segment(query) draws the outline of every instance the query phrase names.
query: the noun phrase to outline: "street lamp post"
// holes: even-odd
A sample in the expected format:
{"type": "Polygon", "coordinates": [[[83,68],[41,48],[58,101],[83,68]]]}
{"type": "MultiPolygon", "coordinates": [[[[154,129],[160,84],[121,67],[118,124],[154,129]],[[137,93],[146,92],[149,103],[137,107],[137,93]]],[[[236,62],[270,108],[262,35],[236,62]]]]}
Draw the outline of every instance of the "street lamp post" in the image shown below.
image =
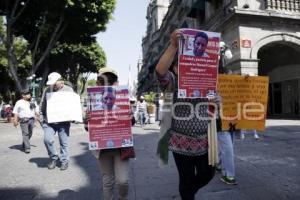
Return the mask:
{"type": "Polygon", "coordinates": [[[26,79],[28,82],[29,89],[32,93],[32,100],[35,101],[36,99],[36,88],[40,87],[39,86],[39,82],[40,83],[42,79],[43,78],[39,77],[37,79],[35,74],[30,75],[32,76],[27,77],[27,79],[26,79]]]}

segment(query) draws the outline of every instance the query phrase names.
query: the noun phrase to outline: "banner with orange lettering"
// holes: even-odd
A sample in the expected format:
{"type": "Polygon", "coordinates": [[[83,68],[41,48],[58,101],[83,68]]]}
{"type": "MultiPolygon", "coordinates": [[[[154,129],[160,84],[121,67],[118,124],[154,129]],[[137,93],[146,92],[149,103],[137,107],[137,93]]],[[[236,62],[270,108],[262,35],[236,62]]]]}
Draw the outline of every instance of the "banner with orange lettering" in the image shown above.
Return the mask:
{"type": "Polygon", "coordinates": [[[254,129],[262,131],[265,129],[265,122],[267,111],[269,78],[264,76],[249,76],[247,77],[239,75],[219,75],[218,78],[217,90],[219,94],[222,98],[222,102],[220,111],[220,115],[222,120],[222,130],[229,130],[231,125],[235,125],[235,129],[254,129]]]}

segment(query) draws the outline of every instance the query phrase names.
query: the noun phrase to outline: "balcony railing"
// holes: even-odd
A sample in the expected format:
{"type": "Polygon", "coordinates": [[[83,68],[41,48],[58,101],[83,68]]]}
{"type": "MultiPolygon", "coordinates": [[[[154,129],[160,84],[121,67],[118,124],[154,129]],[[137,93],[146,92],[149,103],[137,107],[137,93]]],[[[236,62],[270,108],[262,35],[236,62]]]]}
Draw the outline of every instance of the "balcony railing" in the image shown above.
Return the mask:
{"type": "Polygon", "coordinates": [[[300,0],[266,0],[266,7],[267,9],[278,10],[282,10],[294,12],[300,12],[300,0]]]}

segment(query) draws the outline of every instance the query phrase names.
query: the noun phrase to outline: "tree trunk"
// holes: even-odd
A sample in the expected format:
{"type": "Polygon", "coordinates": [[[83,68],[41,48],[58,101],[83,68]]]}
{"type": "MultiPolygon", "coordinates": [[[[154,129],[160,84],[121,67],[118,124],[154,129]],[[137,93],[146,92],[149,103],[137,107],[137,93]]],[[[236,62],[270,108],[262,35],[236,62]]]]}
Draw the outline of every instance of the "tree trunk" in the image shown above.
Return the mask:
{"type": "Polygon", "coordinates": [[[87,80],[90,74],[90,72],[89,72],[86,77],[82,77],[82,84],[81,89],[80,96],[84,93],[86,84],[87,82],[87,80]]]}
{"type": "Polygon", "coordinates": [[[7,53],[8,66],[10,74],[15,83],[17,91],[21,91],[23,89],[21,85],[21,83],[18,76],[18,69],[17,71],[18,65],[17,60],[14,54],[13,47],[14,42],[14,38],[11,29],[11,20],[9,16],[5,19],[7,19],[6,36],[5,44],[7,53]]]}
{"type": "MultiPolygon", "coordinates": [[[[30,73],[34,74],[38,69],[45,59],[50,53],[51,50],[54,46],[61,35],[65,29],[67,25],[68,24],[64,23],[64,18],[63,13],[62,13],[53,33],[52,34],[45,50],[44,50],[42,54],[39,58],[37,62],[36,61],[34,57],[36,56],[33,56],[32,61],[33,61],[32,65],[32,72],[30,73]]],[[[36,47],[40,44],[36,44],[36,46],[35,51],[39,48],[36,47]]],[[[36,52],[31,53],[34,55],[36,55],[36,52]]],[[[35,42],[39,42],[38,40],[35,42]]],[[[42,31],[41,29],[40,31],[42,31]]]]}

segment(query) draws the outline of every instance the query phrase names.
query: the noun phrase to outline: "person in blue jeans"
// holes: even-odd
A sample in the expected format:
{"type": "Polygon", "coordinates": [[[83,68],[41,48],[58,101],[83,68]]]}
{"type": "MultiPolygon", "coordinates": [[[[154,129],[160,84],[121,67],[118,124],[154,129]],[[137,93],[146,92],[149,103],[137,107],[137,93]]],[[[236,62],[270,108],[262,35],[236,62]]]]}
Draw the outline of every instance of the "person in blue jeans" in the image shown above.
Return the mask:
{"type": "Polygon", "coordinates": [[[237,183],[235,177],[235,173],[234,154],[234,150],[233,143],[234,145],[233,138],[233,132],[227,131],[221,131],[217,133],[218,138],[219,152],[220,163],[222,176],[221,179],[224,183],[231,185],[236,185],[237,183]]]}
{"type": "MultiPolygon", "coordinates": [[[[218,116],[219,118],[217,121],[218,126],[217,131],[218,131],[217,135],[218,139],[219,155],[220,162],[218,167],[217,168],[218,172],[220,169],[222,174],[221,181],[222,181],[227,184],[232,185],[236,185],[237,183],[235,177],[235,173],[234,152],[234,140],[233,135],[235,132],[235,125],[233,124],[230,125],[230,130],[226,131],[222,131],[222,125],[220,116],[218,116]]],[[[218,69],[219,74],[230,74],[231,72],[224,66],[226,66],[226,62],[232,58],[232,55],[230,49],[226,46],[225,42],[221,41],[220,44],[220,54],[219,71],[218,69]]]]}
{"type": "Polygon", "coordinates": [[[50,158],[50,161],[47,166],[50,170],[55,168],[59,159],[61,163],[60,169],[65,171],[68,167],[68,159],[69,154],[68,154],[70,122],[69,121],[63,122],[52,123],[48,123],[47,118],[47,102],[46,98],[48,93],[53,92],[73,92],[73,89],[69,86],[65,85],[61,78],[60,74],[56,72],[53,72],[48,75],[48,80],[46,84],[50,86],[45,89],[41,99],[40,110],[40,120],[42,127],[44,131],[44,143],[46,147],[48,154],[50,158]],[[57,132],[60,144],[60,159],[55,149],[54,140],[54,136],[57,132]]]}
{"type": "Polygon", "coordinates": [[[148,121],[147,105],[146,101],[144,100],[144,96],[140,96],[139,100],[137,104],[137,111],[139,120],[142,127],[144,127],[145,123],[149,122],[148,121]]]}

